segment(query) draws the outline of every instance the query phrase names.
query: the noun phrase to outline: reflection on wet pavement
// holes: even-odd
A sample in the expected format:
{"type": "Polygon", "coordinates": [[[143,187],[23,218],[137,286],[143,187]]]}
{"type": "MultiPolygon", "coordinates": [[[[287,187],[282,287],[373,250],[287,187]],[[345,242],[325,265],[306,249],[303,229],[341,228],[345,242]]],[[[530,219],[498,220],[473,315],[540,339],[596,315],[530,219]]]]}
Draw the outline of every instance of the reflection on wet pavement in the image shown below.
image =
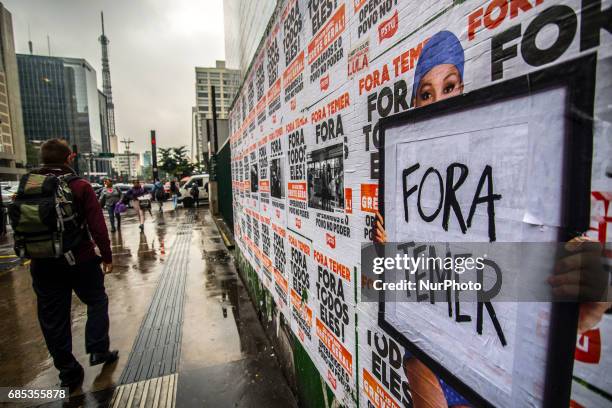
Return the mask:
{"type": "MultiPolygon", "coordinates": [[[[177,226],[190,213],[193,218],[191,242],[188,257],[178,380],[177,406],[296,406],[295,400],[282,374],[247,294],[206,208],[172,211],[168,205],[164,213],[147,214],[144,233],[140,234],[135,216],[129,213],[122,220],[121,231],[111,234],[115,268],[105,279],[109,301],[112,347],[121,350],[118,363],[103,368],[88,366],[83,337],[87,308],[75,297],[72,306],[73,354],[84,366],[86,375],[82,390],[66,404],[54,403],[49,406],[95,406],[107,404],[122,372],[152,299],[165,263],[169,260],[177,234],[177,226]]],[[[36,316],[36,302],[27,265],[5,270],[0,269],[0,352],[0,386],[43,387],[57,387],[57,374],[46,349],[36,316]]],[[[11,255],[10,242],[0,242],[0,255],[11,255]]]]}

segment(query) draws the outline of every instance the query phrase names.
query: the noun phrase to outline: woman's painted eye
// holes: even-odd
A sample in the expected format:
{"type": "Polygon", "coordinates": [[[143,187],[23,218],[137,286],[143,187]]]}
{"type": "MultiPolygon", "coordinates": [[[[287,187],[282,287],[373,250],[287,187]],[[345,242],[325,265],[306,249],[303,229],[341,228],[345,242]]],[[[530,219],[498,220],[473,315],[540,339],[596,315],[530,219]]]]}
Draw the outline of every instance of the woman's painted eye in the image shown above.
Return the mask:
{"type": "Polygon", "coordinates": [[[451,93],[455,88],[455,84],[453,83],[446,85],[443,91],[446,94],[451,93]]]}
{"type": "Polygon", "coordinates": [[[424,101],[427,100],[429,100],[431,97],[431,93],[426,91],[427,92],[422,92],[420,96],[420,99],[424,101]]]}

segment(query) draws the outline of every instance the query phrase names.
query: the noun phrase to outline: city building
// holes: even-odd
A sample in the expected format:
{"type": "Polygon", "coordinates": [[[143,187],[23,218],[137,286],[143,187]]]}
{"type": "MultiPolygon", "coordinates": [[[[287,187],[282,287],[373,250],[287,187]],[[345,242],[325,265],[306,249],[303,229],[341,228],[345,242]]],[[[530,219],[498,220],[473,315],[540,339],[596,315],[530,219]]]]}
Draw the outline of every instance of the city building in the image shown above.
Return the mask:
{"type": "MultiPolygon", "coordinates": [[[[35,146],[46,140],[53,138],[64,138],[72,145],[76,145],[79,153],[84,155],[79,167],[83,172],[103,175],[106,166],[104,161],[93,158],[84,159],[89,155],[96,155],[110,148],[110,142],[103,141],[104,119],[100,111],[100,98],[97,87],[96,71],[86,60],[77,58],[50,57],[35,55],[18,54],[19,80],[23,110],[24,133],[29,144],[35,146]]],[[[34,151],[28,159],[29,164],[34,164],[34,151]]]]}
{"type": "Polygon", "coordinates": [[[241,79],[245,75],[259,45],[260,39],[263,37],[268,24],[276,8],[278,0],[225,0],[223,3],[224,7],[225,47],[226,66],[231,69],[238,69],[241,73],[241,79]]]}
{"type": "Polygon", "coordinates": [[[143,167],[148,167],[152,165],[152,152],[150,151],[146,151],[142,153],[142,163],[143,167]]]}
{"type": "MultiPolygon", "coordinates": [[[[109,125],[107,105],[107,97],[102,91],[98,90],[99,109],[100,117],[101,130],[102,142],[102,152],[112,152],[111,147],[111,143],[109,131],[109,125]]],[[[108,174],[108,176],[112,176],[112,168],[110,160],[99,161],[104,172],[108,174]]]]}
{"type": "Polygon", "coordinates": [[[22,102],[25,137],[29,143],[42,141],[54,138],[65,138],[71,145],[76,143],[75,130],[73,125],[72,110],[69,106],[71,102],[69,83],[64,67],[63,61],[59,58],[33,55],[18,55],[17,60],[19,68],[19,79],[22,102]]]}
{"type": "Polygon", "coordinates": [[[15,52],[12,19],[11,13],[0,3],[0,180],[17,180],[21,174],[24,174],[27,161],[22,115],[22,109],[16,56],[15,52]]]}
{"type": "Polygon", "coordinates": [[[148,150],[142,153],[141,167],[140,172],[141,176],[146,179],[151,179],[152,177],[152,152],[148,150]]]}
{"type": "Polygon", "coordinates": [[[228,112],[235,95],[239,88],[240,78],[240,71],[227,69],[224,61],[216,61],[215,67],[195,67],[196,81],[196,104],[195,109],[192,113],[193,128],[196,142],[194,157],[197,161],[202,161],[204,157],[210,150],[210,143],[212,143],[213,126],[212,101],[211,86],[215,87],[218,143],[220,147],[228,137],[228,112]]]}
{"type": "Polygon", "coordinates": [[[112,160],[112,166],[118,178],[123,181],[130,181],[136,178],[140,175],[141,171],[140,164],[140,155],[136,153],[116,153],[112,160]]]}
{"type": "Polygon", "coordinates": [[[76,97],[76,103],[74,107],[76,110],[75,118],[76,122],[76,140],[79,151],[83,152],[96,153],[102,152],[102,136],[100,118],[100,110],[98,94],[96,72],[90,64],[84,59],[72,58],[62,58],[65,68],[68,72],[71,82],[74,78],[74,94],[76,97]]]}

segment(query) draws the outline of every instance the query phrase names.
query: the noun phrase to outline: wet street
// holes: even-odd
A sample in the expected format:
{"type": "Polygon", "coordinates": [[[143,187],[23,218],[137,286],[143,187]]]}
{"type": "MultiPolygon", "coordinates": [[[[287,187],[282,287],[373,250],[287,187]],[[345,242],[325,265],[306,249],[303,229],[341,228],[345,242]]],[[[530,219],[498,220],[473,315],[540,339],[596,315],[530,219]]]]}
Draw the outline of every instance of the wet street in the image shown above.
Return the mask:
{"type": "MultiPolygon", "coordinates": [[[[82,390],[75,392],[70,400],[50,402],[43,406],[125,406],[282,407],[296,406],[296,402],[261,326],[247,293],[234,267],[233,261],[207,208],[171,210],[170,203],[166,203],[165,211],[146,215],[144,233],[140,233],[134,214],[130,211],[123,221],[121,231],[111,234],[115,270],[104,278],[109,299],[111,348],[120,350],[120,359],[112,365],[89,367],[84,342],[84,332],[87,315],[86,307],[73,294],[72,315],[73,353],[86,370],[82,390]]],[[[4,241],[0,247],[0,333],[0,386],[35,388],[58,388],[59,381],[42,336],[36,315],[36,302],[27,265],[20,265],[12,256],[10,242],[4,241]]]]}

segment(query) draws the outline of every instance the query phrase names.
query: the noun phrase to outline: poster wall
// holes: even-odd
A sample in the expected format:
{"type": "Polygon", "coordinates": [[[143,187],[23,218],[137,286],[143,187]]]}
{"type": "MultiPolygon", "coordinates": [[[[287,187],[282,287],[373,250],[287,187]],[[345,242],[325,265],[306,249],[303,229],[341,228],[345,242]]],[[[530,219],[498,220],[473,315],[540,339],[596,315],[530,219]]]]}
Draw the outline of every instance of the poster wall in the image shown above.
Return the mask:
{"type": "MultiPolygon", "coordinates": [[[[426,331],[426,321],[436,321],[436,310],[426,303],[397,303],[384,309],[393,330],[380,325],[380,304],[362,300],[361,248],[374,239],[375,215],[379,210],[381,182],[381,119],[443,102],[449,106],[480,90],[589,57],[594,61],[594,76],[580,88],[589,90],[592,106],[592,150],[590,180],[590,224],[584,234],[608,246],[603,259],[609,274],[612,261],[610,224],[612,220],[612,0],[281,0],[230,112],[233,188],[236,243],[258,274],[341,405],[368,407],[418,407],[435,400],[441,406],[475,406],[483,402],[498,406],[541,405],[543,363],[530,358],[516,334],[542,328],[517,326],[519,315],[546,316],[547,310],[508,303],[498,306],[497,315],[506,345],[500,342],[499,331],[491,324],[480,334],[464,323],[447,318],[443,329],[426,331]],[[483,400],[475,400],[459,390],[446,374],[431,368],[429,356],[473,388],[483,400]],[[410,351],[401,336],[418,339],[427,359],[410,351]],[[459,337],[464,341],[451,356],[435,355],[441,347],[451,347],[459,337]],[[511,380],[526,365],[532,368],[519,384],[511,380]]],[[[410,141],[397,147],[394,163],[403,169],[419,164],[413,180],[434,180],[433,167],[445,187],[449,166],[460,162],[470,167],[469,176],[454,197],[457,205],[443,199],[438,213],[437,187],[414,192],[410,224],[400,223],[403,187],[400,179],[391,188],[385,179],[385,194],[397,199],[398,211],[385,219],[389,239],[440,242],[525,242],[554,240],[560,217],[554,203],[562,188],[553,175],[562,172],[561,145],[553,137],[563,133],[564,101],[572,99],[565,89],[553,89],[498,102],[483,100],[476,111],[421,121],[411,135],[399,134],[394,138],[410,141]],[[495,202],[495,227],[492,231],[486,203],[471,208],[479,182],[489,168],[500,196],[495,202]]],[[[612,366],[612,317],[609,304],[599,307],[591,324],[578,326],[571,390],[573,407],[603,407],[612,405],[612,383],[608,374],[612,366]]],[[[533,350],[544,347],[547,338],[532,337],[533,350]]]]}

